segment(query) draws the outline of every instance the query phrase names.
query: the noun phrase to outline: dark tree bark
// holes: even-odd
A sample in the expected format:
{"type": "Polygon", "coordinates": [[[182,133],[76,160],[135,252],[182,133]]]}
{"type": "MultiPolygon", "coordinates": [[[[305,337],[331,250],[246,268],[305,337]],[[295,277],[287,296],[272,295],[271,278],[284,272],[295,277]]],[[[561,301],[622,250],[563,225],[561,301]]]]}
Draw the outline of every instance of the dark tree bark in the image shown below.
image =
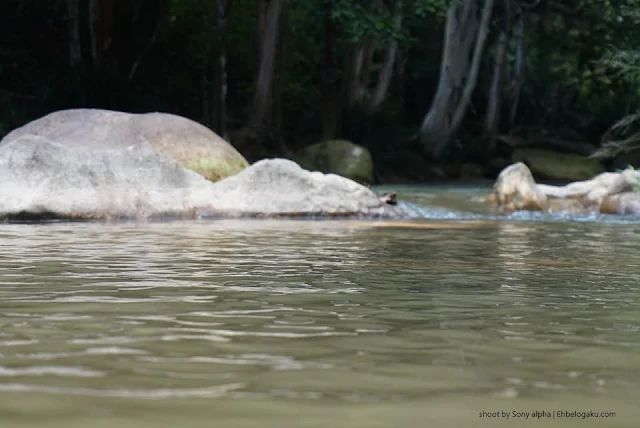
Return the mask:
{"type": "Polygon", "coordinates": [[[288,30],[287,15],[283,13],[280,23],[280,28],[276,56],[274,83],[274,119],[273,136],[277,141],[278,151],[285,156],[292,155],[284,139],[284,105],[283,101],[284,85],[281,76],[283,68],[283,60],[285,49],[285,43],[287,39],[288,30]]]}
{"type": "MultiPolygon", "coordinates": [[[[394,68],[398,51],[398,41],[394,39],[389,42],[385,50],[384,61],[378,76],[377,83],[370,100],[368,108],[369,113],[374,113],[380,108],[386,97],[392,80],[394,68]]],[[[402,0],[397,0],[395,5],[394,16],[393,20],[396,31],[400,31],[402,27],[402,10],[403,4],[402,0]]]]}
{"type": "Polygon", "coordinates": [[[515,44],[515,60],[513,73],[508,88],[509,112],[509,126],[512,130],[515,125],[515,121],[520,99],[520,96],[525,79],[525,62],[526,58],[525,43],[525,20],[526,18],[525,11],[520,11],[515,27],[515,32],[514,36],[515,44]]]}
{"type": "MultiPolygon", "coordinates": [[[[398,54],[398,41],[394,39],[384,43],[376,37],[369,37],[354,44],[351,48],[347,62],[346,73],[345,93],[346,103],[349,109],[359,108],[365,113],[371,115],[379,110],[387,96],[392,81],[398,54]],[[382,56],[382,62],[377,65],[374,59],[382,56]],[[375,68],[379,69],[376,74],[371,73],[375,68]]],[[[397,0],[393,3],[393,21],[396,32],[400,32],[402,28],[402,16],[403,0],[397,0]]],[[[370,13],[377,13],[386,7],[384,2],[377,0],[370,4],[370,13]]]]}
{"type": "Polygon", "coordinates": [[[325,10],[324,27],[323,56],[322,65],[321,88],[322,97],[323,137],[327,140],[332,139],[336,137],[340,128],[340,119],[342,110],[337,72],[336,55],[335,49],[337,25],[331,17],[330,10],[325,10]]]}
{"type": "Polygon", "coordinates": [[[82,55],[80,37],[80,14],[78,0],[67,0],[68,26],[68,33],[69,41],[68,39],[69,51],[69,61],[71,66],[77,66],[82,64],[82,55]]]}
{"type": "Polygon", "coordinates": [[[493,76],[490,89],[486,115],[484,133],[490,138],[491,144],[492,151],[495,146],[496,136],[499,129],[501,104],[505,72],[506,58],[507,49],[512,28],[512,13],[511,0],[504,0],[505,25],[500,34],[496,44],[493,76]]]}
{"type": "Polygon", "coordinates": [[[101,61],[102,51],[100,41],[100,0],[89,0],[88,7],[88,16],[91,58],[93,67],[98,67],[101,61]]]}
{"type": "Polygon", "coordinates": [[[82,64],[91,72],[105,68],[117,72],[128,80],[132,80],[145,54],[156,40],[160,22],[166,10],[167,0],[89,0],[85,1],[73,0],[67,0],[70,64],[82,64]]]}
{"type": "Polygon", "coordinates": [[[128,74],[128,80],[131,81],[134,77],[145,55],[157,40],[161,19],[164,13],[164,6],[162,1],[153,1],[148,4],[144,3],[140,3],[137,8],[131,26],[134,31],[136,41],[132,48],[127,62],[130,63],[128,74]]]}
{"type": "Polygon", "coordinates": [[[273,99],[274,81],[276,73],[275,67],[278,48],[278,44],[284,0],[270,0],[268,6],[264,31],[263,41],[261,45],[260,63],[255,96],[250,121],[250,126],[254,129],[264,127],[266,123],[270,120],[270,111],[273,105],[273,99]]]}
{"type": "Polygon", "coordinates": [[[216,0],[217,12],[217,28],[218,56],[216,64],[216,84],[214,90],[214,116],[212,120],[213,127],[219,135],[225,138],[227,133],[226,126],[227,81],[226,66],[226,33],[227,19],[231,9],[232,0],[216,0]]]}
{"type": "Polygon", "coordinates": [[[348,62],[348,66],[346,90],[347,103],[350,107],[362,104],[365,97],[368,84],[369,69],[371,65],[374,51],[374,41],[370,39],[366,39],[353,45],[350,51],[350,57],[348,62]]]}
{"type": "Polygon", "coordinates": [[[262,53],[263,48],[264,36],[267,23],[268,19],[268,12],[269,8],[270,0],[257,0],[256,8],[258,15],[257,19],[258,27],[257,54],[260,61],[262,53]]]}

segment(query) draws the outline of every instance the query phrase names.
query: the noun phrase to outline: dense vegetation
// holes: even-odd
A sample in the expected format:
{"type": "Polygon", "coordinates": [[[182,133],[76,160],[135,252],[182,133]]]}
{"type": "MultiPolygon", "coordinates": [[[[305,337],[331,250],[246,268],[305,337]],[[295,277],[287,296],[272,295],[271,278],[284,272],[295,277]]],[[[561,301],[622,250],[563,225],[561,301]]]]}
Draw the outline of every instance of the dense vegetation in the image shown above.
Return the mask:
{"type": "Polygon", "coordinates": [[[426,161],[486,161],[498,155],[504,136],[528,140],[543,139],[572,143],[598,143],[615,122],[636,112],[640,106],[640,84],[634,49],[640,42],[640,2],[635,0],[63,0],[4,0],[0,7],[0,137],[13,128],[54,110],[75,107],[99,107],[133,112],[162,111],[184,115],[205,124],[226,137],[250,160],[265,156],[286,155],[307,144],[329,138],[346,138],[369,147],[380,170],[399,173],[420,168],[426,161]]]}

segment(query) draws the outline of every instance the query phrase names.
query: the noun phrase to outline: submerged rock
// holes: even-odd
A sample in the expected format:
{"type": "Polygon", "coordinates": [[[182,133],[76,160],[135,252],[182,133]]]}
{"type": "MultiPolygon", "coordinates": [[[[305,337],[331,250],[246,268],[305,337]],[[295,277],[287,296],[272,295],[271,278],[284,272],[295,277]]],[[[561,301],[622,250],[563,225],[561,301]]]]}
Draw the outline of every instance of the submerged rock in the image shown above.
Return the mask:
{"type": "Polygon", "coordinates": [[[18,140],[27,135],[36,135],[58,143],[73,150],[88,151],[125,148],[137,144],[148,144],[153,151],[173,158],[183,166],[196,172],[213,181],[233,175],[248,166],[247,161],[226,141],[204,126],[186,118],[170,114],[160,113],[134,114],[98,109],[73,109],[55,112],[27,124],[9,133],[0,143],[4,144],[18,140]]]}
{"type": "Polygon", "coordinates": [[[524,148],[513,151],[512,162],[524,162],[536,177],[553,180],[570,181],[585,180],[604,172],[604,168],[599,161],[587,157],[574,154],[562,153],[549,150],[539,149],[524,148]]]}
{"type": "Polygon", "coordinates": [[[510,212],[522,210],[537,211],[543,211],[548,209],[548,201],[546,196],[538,189],[530,171],[524,163],[519,162],[504,169],[499,175],[493,189],[493,201],[497,204],[498,208],[501,212],[510,212]]]}
{"type": "Polygon", "coordinates": [[[0,217],[5,218],[143,218],[166,217],[325,216],[404,217],[400,208],[383,203],[372,190],[337,175],[306,171],[292,161],[277,159],[260,161],[236,175],[215,183],[192,171],[182,167],[173,159],[158,153],[146,144],[111,150],[76,150],[65,145],[39,136],[30,135],[0,144],[0,217]]]}
{"type": "Polygon", "coordinates": [[[302,167],[312,170],[336,174],[363,183],[371,183],[373,180],[373,162],[371,154],[366,148],[346,140],[331,140],[311,145],[303,149],[294,156],[295,161],[299,163],[302,167]]]}

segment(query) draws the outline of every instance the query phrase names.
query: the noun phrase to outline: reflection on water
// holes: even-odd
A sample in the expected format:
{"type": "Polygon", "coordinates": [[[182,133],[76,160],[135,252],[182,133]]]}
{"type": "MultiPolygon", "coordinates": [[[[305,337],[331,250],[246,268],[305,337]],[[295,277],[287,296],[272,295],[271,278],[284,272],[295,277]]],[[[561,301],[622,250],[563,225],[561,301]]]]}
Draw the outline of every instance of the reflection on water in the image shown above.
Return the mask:
{"type": "Polygon", "coordinates": [[[629,224],[494,221],[462,228],[417,229],[369,227],[359,222],[252,221],[170,222],[166,223],[0,225],[0,420],[2,427],[170,427],[425,427],[565,426],[637,427],[640,389],[640,226],[629,224]],[[530,420],[479,417],[480,411],[615,411],[616,417],[530,420]]]}

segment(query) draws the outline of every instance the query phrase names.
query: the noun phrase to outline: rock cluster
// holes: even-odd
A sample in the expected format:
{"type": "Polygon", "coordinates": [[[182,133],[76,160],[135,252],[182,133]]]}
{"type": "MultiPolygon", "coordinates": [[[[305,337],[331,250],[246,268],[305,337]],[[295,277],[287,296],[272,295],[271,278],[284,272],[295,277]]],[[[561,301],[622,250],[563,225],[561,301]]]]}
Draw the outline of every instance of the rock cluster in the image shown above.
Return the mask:
{"type": "Polygon", "coordinates": [[[520,210],[583,213],[597,212],[607,214],[640,214],[640,171],[629,169],[617,173],[607,172],[599,174],[589,180],[573,182],[564,186],[557,186],[541,184],[536,184],[529,169],[524,163],[518,162],[507,167],[500,174],[494,185],[493,193],[489,199],[495,204],[500,212],[507,213],[520,210]]]}

